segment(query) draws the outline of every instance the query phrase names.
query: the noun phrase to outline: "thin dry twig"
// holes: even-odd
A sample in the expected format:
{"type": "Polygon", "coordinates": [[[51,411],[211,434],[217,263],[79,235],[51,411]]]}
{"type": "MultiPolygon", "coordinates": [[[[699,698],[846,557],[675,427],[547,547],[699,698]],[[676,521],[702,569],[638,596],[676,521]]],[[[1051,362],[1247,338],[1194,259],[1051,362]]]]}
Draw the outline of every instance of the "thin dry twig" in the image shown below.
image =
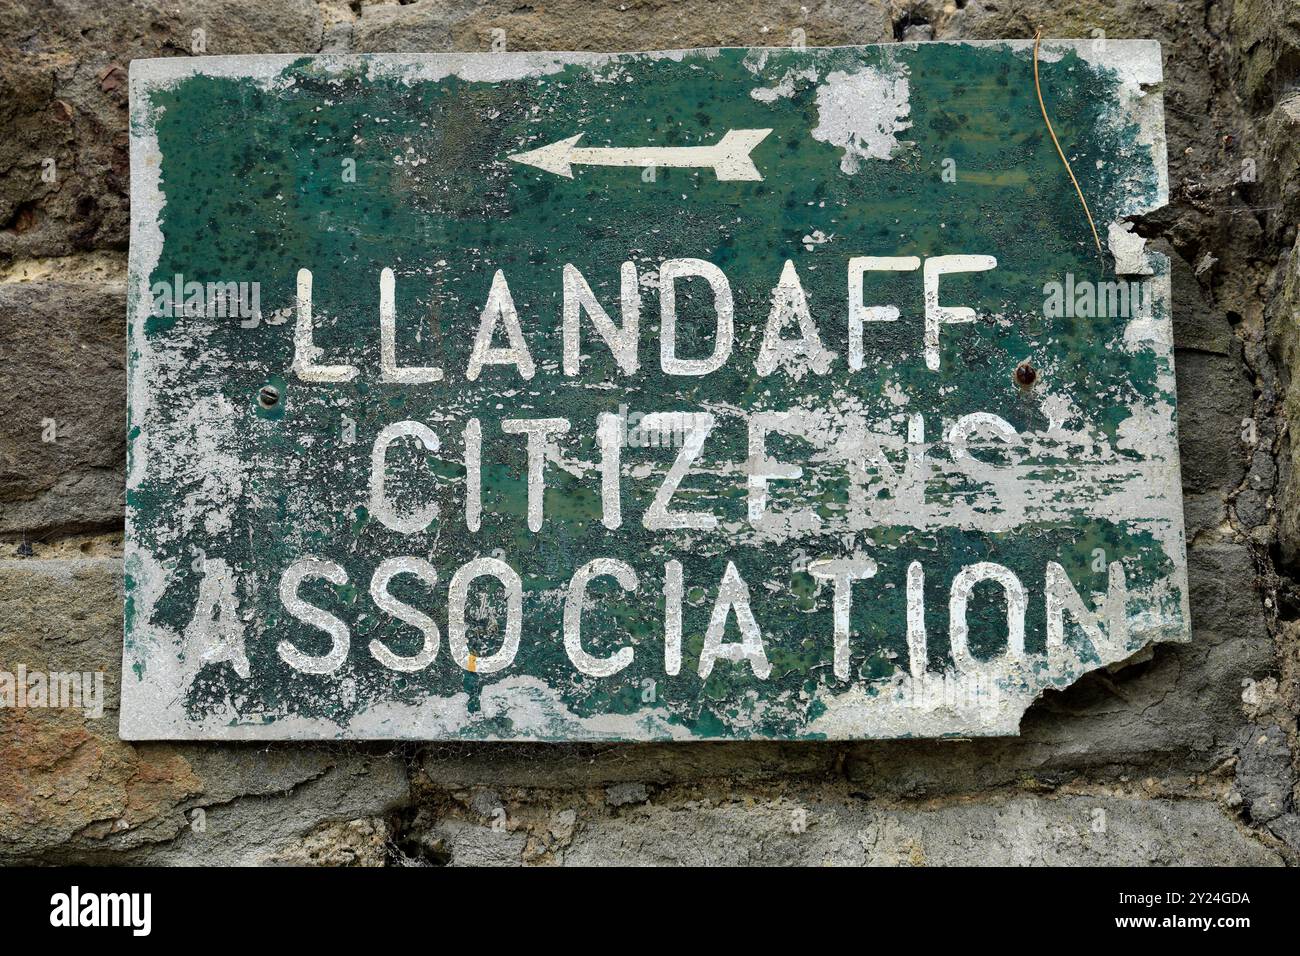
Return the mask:
{"type": "Polygon", "coordinates": [[[1043,100],[1039,76],[1039,49],[1041,38],[1041,29],[1036,32],[1033,51],[1033,68],[1035,88],[1038,100],[1047,129],[1058,154],[1076,190],[1089,224],[1099,254],[1104,256],[1096,226],[1085,198],[1069,163],[1065,156],[1054,131],[1043,100]]]}

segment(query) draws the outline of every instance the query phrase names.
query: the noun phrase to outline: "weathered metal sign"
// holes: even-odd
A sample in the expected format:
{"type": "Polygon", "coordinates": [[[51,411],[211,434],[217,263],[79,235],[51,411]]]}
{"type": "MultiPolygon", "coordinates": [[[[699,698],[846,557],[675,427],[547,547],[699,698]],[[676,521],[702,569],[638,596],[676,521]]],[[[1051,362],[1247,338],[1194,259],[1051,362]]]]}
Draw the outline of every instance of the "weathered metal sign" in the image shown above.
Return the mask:
{"type": "Polygon", "coordinates": [[[1037,101],[1032,44],[1020,42],[650,53],[215,58],[133,63],[127,602],[122,725],[123,737],[533,739],[838,738],[1010,734],[1035,696],[1149,645],[1188,636],[1167,266],[1120,222],[1166,201],[1159,46],[1145,41],[1045,43],[1037,62],[1045,106],[1106,248],[1100,252],[1037,101]]]}

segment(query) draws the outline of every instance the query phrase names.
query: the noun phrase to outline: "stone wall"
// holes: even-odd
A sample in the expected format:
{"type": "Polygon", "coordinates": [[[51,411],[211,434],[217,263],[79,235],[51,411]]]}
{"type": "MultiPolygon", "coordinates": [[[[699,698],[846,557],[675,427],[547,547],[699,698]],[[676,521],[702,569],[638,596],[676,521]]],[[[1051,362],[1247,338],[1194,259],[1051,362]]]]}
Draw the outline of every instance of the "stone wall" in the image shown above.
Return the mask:
{"type": "Polygon", "coordinates": [[[1050,0],[730,0],[547,1],[423,0],[408,4],[337,0],[0,0],[0,667],[107,672],[109,707],[97,721],[70,710],[0,710],[0,862],[424,864],[617,863],[1297,863],[1300,844],[1295,775],[1300,664],[1300,449],[1287,434],[1300,402],[1291,371],[1300,356],[1300,174],[1300,5],[1293,0],[1054,2],[1050,0]],[[126,69],[133,57],[190,56],[199,29],[208,53],[487,50],[501,29],[509,49],[621,50],[788,43],[799,28],[810,45],[1031,36],[1039,26],[1047,37],[1154,37],[1164,44],[1171,203],[1137,228],[1173,259],[1180,423],[1194,638],[1188,646],[1165,646],[1043,698],[1027,713],[1019,739],[842,744],[536,745],[126,745],[115,734],[121,624],[126,249],[128,234],[126,69]]]}

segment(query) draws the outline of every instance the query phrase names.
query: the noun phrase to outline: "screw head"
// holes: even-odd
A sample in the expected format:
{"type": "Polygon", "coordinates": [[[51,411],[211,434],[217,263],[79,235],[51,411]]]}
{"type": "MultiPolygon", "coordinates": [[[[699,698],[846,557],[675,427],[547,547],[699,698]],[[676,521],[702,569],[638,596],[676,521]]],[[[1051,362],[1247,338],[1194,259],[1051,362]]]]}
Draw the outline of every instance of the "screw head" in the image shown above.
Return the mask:
{"type": "Polygon", "coordinates": [[[278,391],[275,387],[267,385],[261,388],[258,397],[258,401],[261,406],[265,408],[273,408],[279,403],[280,395],[278,391]]]}
{"type": "Polygon", "coordinates": [[[1027,360],[1018,365],[1015,371],[1014,377],[1017,384],[1023,388],[1030,388],[1036,383],[1038,372],[1031,363],[1027,360]]]}

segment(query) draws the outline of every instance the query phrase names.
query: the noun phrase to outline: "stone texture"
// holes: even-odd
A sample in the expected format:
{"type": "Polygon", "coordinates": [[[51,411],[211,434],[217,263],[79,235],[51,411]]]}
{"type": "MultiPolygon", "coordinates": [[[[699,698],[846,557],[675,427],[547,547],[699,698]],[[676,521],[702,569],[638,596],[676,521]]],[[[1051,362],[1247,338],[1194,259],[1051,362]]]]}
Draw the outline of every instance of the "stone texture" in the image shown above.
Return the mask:
{"type": "Polygon", "coordinates": [[[689,801],[678,805],[652,804],[626,811],[616,818],[603,815],[584,820],[571,845],[560,853],[561,862],[573,865],[806,865],[900,865],[935,866],[960,865],[976,860],[985,865],[1277,865],[1282,859],[1245,833],[1215,804],[1203,801],[1182,802],[1102,796],[1074,796],[1049,799],[1019,798],[982,803],[881,810],[839,794],[817,791],[752,801],[735,799],[689,801]],[[681,840],[679,819],[691,817],[696,838],[681,840]]]}
{"type": "Polygon", "coordinates": [[[1300,91],[1293,89],[1281,98],[1269,115],[1264,132],[1264,161],[1256,166],[1257,183],[1250,187],[1252,199],[1264,209],[1273,232],[1281,237],[1283,249],[1295,241],[1297,225],[1300,220],[1300,91]]]}
{"type": "Polygon", "coordinates": [[[1275,820],[1292,807],[1292,784],[1291,755],[1284,732],[1277,724],[1261,728],[1249,728],[1243,732],[1238,761],[1236,780],[1251,819],[1264,824],[1275,820]]]}
{"type": "Polygon", "coordinates": [[[0,0],[0,314],[0,380],[12,385],[0,426],[0,537],[32,536],[37,558],[0,560],[0,665],[105,670],[111,709],[98,721],[64,711],[0,711],[0,860],[320,864],[779,863],[1294,864],[1300,845],[1294,763],[1300,680],[1300,472],[1289,423],[1300,418],[1300,259],[1296,251],[1296,77],[1300,72],[1300,9],[1290,0],[1003,2],[699,2],[561,0],[542,6],[478,0],[423,0],[410,4],[339,0],[201,0],[193,3],[0,0]],[[1194,642],[1165,647],[1046,696],[1027,713],[1019,739],[828,744],[299,746],[125,745],[115,735],[121,616],[118,543],[74,536],[121,522],[123,259],[127,235],[125,69],[132,57],[188,55],[198,27],[210,53],[487,49],[503,29],[506,48],[616,50],[789,43],[798,28],[810,44],[1032,36],[1040,25],[1046,36],[1153,37],[1163,42],[1172,203],[1136,226],[1173,264],[1180,423],[1194,642]],[[41,409],[81,426],[50,446],[39,442],[41,409]],[[1244,157],[1256,160],[1258,182],[1241,182],[1244,157]],[[1255,442],[1242,437],[1246,418],[1255,421],[1255,442]],[[52,157],[56,181],[40,178],[52,157]]]}
{"type": "Polygon", "coordinates": [[[503,40],[507,50],[577,50],[614,51],[750,45],[791,45],[800,29],[808,46],[882,42],[894,38],[885,2],[849,2],[845,0],[740,0],[728,4],[724,15],[718,17],[692,5],[666,0],[592,3],[588,0],[557,0],[544,6],[525,5],[499,0],[421,0],[407,5],[365,4],[352,32],[353,51],[425,52],[452,49],[468,51],[491,49],[503,40]]]}
{"type": "Polygon", "coordinates": [[[305,866],[361,866],[376,867],[386,865],[388,858],[389,829],[384,819],[359,819],[347,821],[326,823],[272,856],[270,861],[280,865],[305,866]]]}
{"type": "Polygon", "coordinates": [[[553,744],[433,745],[423,750],[419,766],[431,781],[441,787],[508,786],[553,789],[612,786],[624,783],[662,784],[720,778],[753,782],[779,777],[794,777],[826,774],[836,761],[837,748],[818,744],[742,742],[710,743],[698,742],[686,747],[662,744],[553,744]]]}
{"type": "Polygon", "coordinates": [[[605,802],[612,807],[616,807],[646,802],[649,797],[647,789],[644,784],[636,782],[629,782],[615,785],[606,789],[605,794],[605,802]]]}
{"type": "MultiPolygon", "coordinates": [[[[380,817],[405,800],[408,791],[404,762],[392,756],[370,756],[353,748],[337,754],[315,748],[305,767],[288,748],[266,761],[274,774],[277,761],[287,760],[298,768],[299,778],[291,787],[270,790],[247,778],[243,793],[224,802],[211,802],[205,794],[191,804],[204,809],[204,830],[193,826],[193,809],[187,810],[188,825],[181,827],[170,843],[141,845],[127,857],[134,862],[174,865],[262,865],[270,863],[308,862],[313,855],[319,863],[344,864],[351,855],[356,863],[374,864],[387,857],[384,823],[347,825],[363,816],[380,817]]],[[[265,758],[257,751],[243,753],[241,768],[253,769],[265,758]]]]}
{"type": "Polygon", "coordinates": [[[1246,470],[1241,439],[1244,421],[1252,412],[1252,387],[1240,358],[1178,349],[1175,360],[1176,385],[1179,402],[1179,434],[1184,492],[1193,493],[1230,489],[1241,483],[1246,470]]]}
{"type": "Polygon", "coordinates": [[[1209,303],[1192,266],[1166,240],[1158,240],[1148,244],[1148,250],[1159,252],[1171,259],[1171,289],[1173,300],[1174,341],[1177,349],[1202,351],[1228,357],[1234,353],[1235,339],[1228,318],[1209,303]]]}
{"type": "MultiPolygon", "coordinates": [[[[1288,252],[1275,305],[1275,320],[1271,331],[1272,349],[1287,369],[1296,369],[1300,360],[1300,240],[1288,252]]],[[[1279,544],[1284,561],[1294,566],[1300,558],[1300,467],[1300,443],[1291,435],[1279,462],[1282,501],[1292,507],[1280,507],[1279,544]]],[[[1300,379],[1293,371],[1283,398],[1283,412],[1288,422],[1300,420],[1300,379]]]]}
{"type": "Polygon", "coordinates": [[[0,421],[0,535],[45,536],[54,533],[122,526],[124,504],[125,426],[125,285],[51,280],[0,284],[0,376],[10,397],[0,421]]]}
{"type": "Polygon", "coordinates": [[[1300,69],[1300,9],[1289,0],[1237,0],[1232,5],[1232,28],[1237,38],[1236,47],[1243,62],[1243,87],[1248,96],[1265,100],[1272,96],[1284,83],[1293,82],[1300,69]]]}
{"type": "Polygon", "coordinates": [[[406,6],[391,5],[369,6],[363,7],[361,19],[352,27],[350,49],[355,52],[433,52],[451,49],[451,20],[449,15],[454,5],[437,0],[422,0],[406,6]]]}
{"type": "Polygon", "coordinates": [[[505,866],[522,864],[527,841],[526,834],[484,826],[457,820],[446,820],[438,823],[425,837],[429,852],[438,858],[440,863],[462,866],[505,866]]]}

